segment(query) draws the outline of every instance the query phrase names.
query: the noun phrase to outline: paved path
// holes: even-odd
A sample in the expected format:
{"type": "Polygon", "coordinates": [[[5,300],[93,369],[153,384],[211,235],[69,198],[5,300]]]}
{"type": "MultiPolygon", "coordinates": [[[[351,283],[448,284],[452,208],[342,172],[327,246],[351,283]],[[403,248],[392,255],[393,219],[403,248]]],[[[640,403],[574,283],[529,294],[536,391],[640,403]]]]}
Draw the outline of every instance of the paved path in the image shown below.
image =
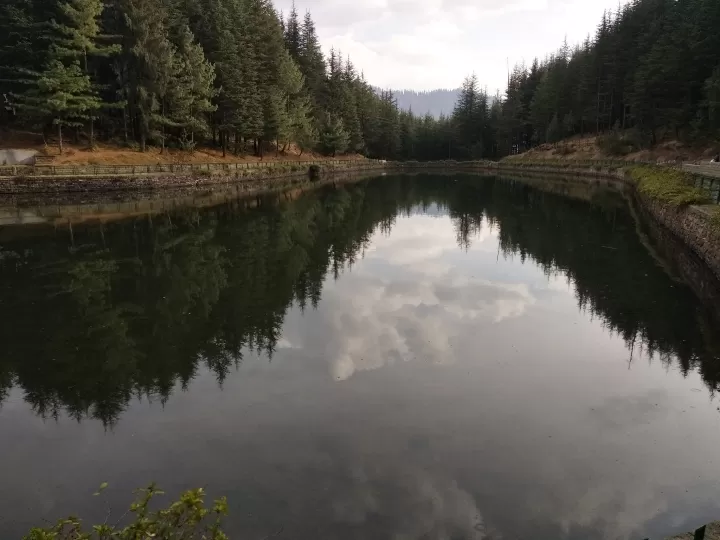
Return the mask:
{"type": "MultiPolygon", "coordinates": [[[[707,525],[706,531],[705,535],[704,540],[720,540],[720,522],[714,522],[707,525]]],[[[694,532],[689,532],[687,533],[669,538],[667,540],[694,540],[694,532]]]]}
{"type": "Polygon", "coordinates": [[[705,164],[696,165],[694,164],[683,164],[683,170],[691,173],[701,175],[720,178],[720,164],[707,163],[705,164]]]}

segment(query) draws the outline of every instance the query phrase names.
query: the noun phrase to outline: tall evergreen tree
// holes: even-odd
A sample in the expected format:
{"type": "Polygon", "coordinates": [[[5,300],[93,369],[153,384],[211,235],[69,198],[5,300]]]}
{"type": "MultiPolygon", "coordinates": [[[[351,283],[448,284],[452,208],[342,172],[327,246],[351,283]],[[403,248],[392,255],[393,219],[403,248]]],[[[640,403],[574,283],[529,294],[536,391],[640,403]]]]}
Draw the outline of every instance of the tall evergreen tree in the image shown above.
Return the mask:
{"type": "Polygon", "coordinates": [[[301,37],[301,28],[298,13],[294,1],[289,16],[285,25],[284,32],[285,45],[293,60],[297,62],[301,62],[303,44],[301,37]]]}
{"type": "Polygon", "coordinates": [[[83,73],[78,62],[74,61],[67,65],[56,59],[48,62],[44,70],[34,74],[30,88],[22,95],[20,108],[39,118],[43,122],[50,121],[57,129],[59,153],[63,154],[63,127],[80,127],[100,109],[102,103],[94,91],[88,76],[83,73]]]}
{"type": "Polygon", "coordinates": [[[344,127],[342,120],[338,116],[328,115],[324,131],[322,135],[322,143],[326,152],[330,154],[334,157],[339,153],[343,153],[347,150],[349,143],[349,136],[344,127]]]}
{"type": "Polygon", "coordinates": [[[182,147],[194,148],[196,136],[205,137],[209,134],[209,114],[218,109],[211,101],[217,94],[214,85],[216,75],[214,67],[206,58],[200,45],[196,43],[190,30],[186,25],[180,32],[178,48],[176,52],[175,65],[176,77],[170,91],[171,112],[174,125],[179,128],[178,137],[182,147]]]}

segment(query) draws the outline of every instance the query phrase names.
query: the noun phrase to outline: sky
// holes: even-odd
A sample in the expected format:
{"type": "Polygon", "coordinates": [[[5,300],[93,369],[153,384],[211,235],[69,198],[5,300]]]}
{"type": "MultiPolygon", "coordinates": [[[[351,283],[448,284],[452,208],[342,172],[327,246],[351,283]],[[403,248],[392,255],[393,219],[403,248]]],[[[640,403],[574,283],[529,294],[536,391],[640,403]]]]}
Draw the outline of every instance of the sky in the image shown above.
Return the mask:
{"type": "MultiPolygon", "coordinates": [[[[618,10],[618,0],[295,0],[300,17],[308,10],[312,13],[323,48],[326,53],[333,47],[348,55],[370,83],[383,88],[423,90],[459,87],[465,76],[475,71],[480,82],[491,94],[506,87],[508,66],[525,61],[529,65],[536,56],[541,58],[558,49],[566,37],[571,45],[580,42],[595,29],[605,9],[618,10]]],[[[286,14],[290,11],[293,0],[275,0],[275,6],[286,14]]]]}

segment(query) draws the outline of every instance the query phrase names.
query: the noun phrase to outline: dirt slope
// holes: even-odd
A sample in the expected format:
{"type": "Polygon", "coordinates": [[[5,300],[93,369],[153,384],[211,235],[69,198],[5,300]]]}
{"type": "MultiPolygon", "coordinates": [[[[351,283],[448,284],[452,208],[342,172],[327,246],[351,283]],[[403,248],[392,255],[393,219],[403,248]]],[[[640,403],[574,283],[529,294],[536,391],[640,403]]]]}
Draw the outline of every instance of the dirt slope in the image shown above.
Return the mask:
{"type": "Polygon", "coordinates": [[[718,151],[718,146],[691,147],[675,140],[663,142],[651,150],[643,150],[631,153],[623,157],[608,155],[599,148],[596,136],[573,137],[554,144],[544,144],[516,156],[511,156],[506,159],[556,159],[579,160],[610,159],[624,159],[630,161],[658,161],[662,162],[673,161],[703,161],[710,160],[718,151]]]}
{"type": "MultiPolygon", "coordinates": [[[[57,147],[51,140],[52,147],[45,145],[40,134],[24,132],[0,133],[0,149],[6,148],[36,150],[42,155],[52,156],[52,164],[93,165],[141,165],[187,163],[243,163],[260,161],[259,157],[248,155],[235,156],[230,151],[224,159],[221,150],[213,148],[199,148],[192,152],[168,149],[162,154],[160,148],[150,147],[144,153],[133,149],[105,143],[98,143],[93,151],[85,144],[76,145],[71,142],[65,142],[63,155],[59,155],[57,147]]],[[[311,161],[323,159],[363,159],[357,154],[327,158],[311,152],[302,153],[292,144],[285,152],[275,152],[274,148],[266,152],[262,161],[311,161]]]]}

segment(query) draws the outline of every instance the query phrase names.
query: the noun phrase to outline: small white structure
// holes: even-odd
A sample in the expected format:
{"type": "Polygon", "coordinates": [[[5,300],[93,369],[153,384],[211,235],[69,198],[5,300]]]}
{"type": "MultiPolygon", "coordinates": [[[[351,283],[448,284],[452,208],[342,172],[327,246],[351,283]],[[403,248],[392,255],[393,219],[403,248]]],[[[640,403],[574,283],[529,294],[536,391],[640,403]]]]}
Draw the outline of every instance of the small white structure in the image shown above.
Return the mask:
{"type": "Polygon", "coordinates": [[[39,152],[35,150],[19,149],[0,149],[0,165],[33,165],[35,162],[35,157],[39,152]]]}

